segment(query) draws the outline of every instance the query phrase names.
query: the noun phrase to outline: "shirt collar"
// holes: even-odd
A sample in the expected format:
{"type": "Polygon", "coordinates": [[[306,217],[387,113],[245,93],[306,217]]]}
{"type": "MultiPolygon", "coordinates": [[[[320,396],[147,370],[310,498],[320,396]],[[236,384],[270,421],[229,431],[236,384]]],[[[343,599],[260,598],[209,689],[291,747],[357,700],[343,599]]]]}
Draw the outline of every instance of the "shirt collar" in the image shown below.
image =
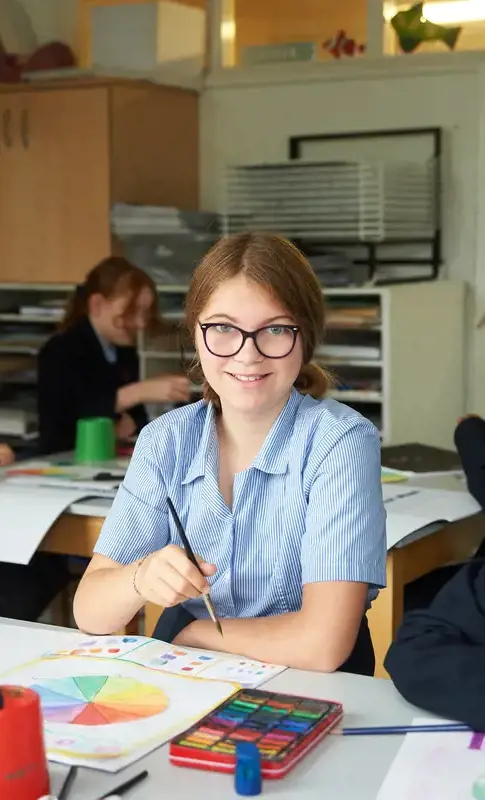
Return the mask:
{"type": "MultiPolygon", "coordinates": [[[[268,474],[284,474],[288,469],[290,450],[290,440],[293,432],[294,422],[298,409],[303,398],[294,388],[285,406],[271,428],[261,449],[251,467],[259,470],[268,474]]],[[[208,403],[204,425],[199,445],[182,482],[185,485],[204,475],[209,464],[216,457],[218,447],[215,423],[215,410],[213,404],[208,403]]]]}
{"type": "Polygon", "coordinates": [[[189,466],[186,474],[182,482],[183,485],[190,483],[205,474],[210,455],[215,453],[217,446],[217,437],[215,423],[215,410],[213,404],[209,403],[206,410],[206,415],[200,441],[196,452],[189,466]]]}
{"type": "Polygon", "coordinates": [[[116,346],[107,341],[96,329],[92,326],[96,336],[102,349],[104,355],[106,359],[110,363],[115,363],[117,359],[117,351],[116,346]]]}
{"type": "Polygon", "coordinates": [[[253,462],[252,467],[269,474],[283,474],[287,471],[290,453],[290,442],[293,431],[295,418],[302,399],[301,395],[293,388],[289,399],[270,430],[267,436],[262,448],[253,462]]]}

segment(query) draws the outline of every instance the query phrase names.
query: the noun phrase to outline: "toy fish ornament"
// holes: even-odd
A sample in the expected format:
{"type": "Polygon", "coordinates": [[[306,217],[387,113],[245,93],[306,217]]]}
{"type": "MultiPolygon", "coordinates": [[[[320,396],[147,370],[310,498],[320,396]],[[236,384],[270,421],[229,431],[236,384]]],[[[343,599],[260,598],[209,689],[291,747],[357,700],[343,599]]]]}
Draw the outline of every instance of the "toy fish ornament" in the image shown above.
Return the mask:
{"type": "Polygon", "coordinates": [[[418,3],[404,11],[400,11],[390,20],[391,24],[397,35],[401,49],[405,53],[412,53],[421,43],[435,41],[442,41],[450,50],[454,49],[462,27],[448,27],[439,25],[426,20],[423,14],[423,3],[418,3]]]}
{"type": "Polygon", "coordinates": [[[338,59],[345,55],[350,57],[365,52],[365,45],[359,45],[354,39],[347,37],[345,30],[339,30],[334,36],[323,43],[323,49],[331,54],[334,58],[338,59]]]}

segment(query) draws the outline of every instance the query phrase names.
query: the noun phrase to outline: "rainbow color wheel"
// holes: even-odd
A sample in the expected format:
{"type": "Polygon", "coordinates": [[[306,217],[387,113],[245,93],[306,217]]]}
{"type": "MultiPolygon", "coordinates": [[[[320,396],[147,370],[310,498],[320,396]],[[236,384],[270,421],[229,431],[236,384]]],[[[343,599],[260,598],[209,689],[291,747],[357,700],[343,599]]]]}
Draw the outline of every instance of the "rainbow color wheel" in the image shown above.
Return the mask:
{"type": "Polygon", "coordinates": [[[154,716],[164,711],[168,705],[167,697],[158,687],[142,683],[135,679],[115,676],[85,675],[86,676],[46,679],[39,679],[31,687],[40,697],[43,715],[46,722],[89,726],[107,725],[135,721],[154,716]]]}

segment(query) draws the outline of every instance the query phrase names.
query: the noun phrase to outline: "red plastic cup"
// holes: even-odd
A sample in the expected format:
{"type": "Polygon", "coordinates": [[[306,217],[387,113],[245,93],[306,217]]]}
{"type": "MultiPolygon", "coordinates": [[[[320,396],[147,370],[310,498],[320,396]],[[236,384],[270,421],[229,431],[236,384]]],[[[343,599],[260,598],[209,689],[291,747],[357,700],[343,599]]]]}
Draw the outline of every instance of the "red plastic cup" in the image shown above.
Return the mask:
{"type": "Polygon", "coordinates": [[[44,742],[42,716],[39,696],[33,690],[18,686],[0,685],[0,800],[35,800],[50,793],[50,782],[44,742]]]}

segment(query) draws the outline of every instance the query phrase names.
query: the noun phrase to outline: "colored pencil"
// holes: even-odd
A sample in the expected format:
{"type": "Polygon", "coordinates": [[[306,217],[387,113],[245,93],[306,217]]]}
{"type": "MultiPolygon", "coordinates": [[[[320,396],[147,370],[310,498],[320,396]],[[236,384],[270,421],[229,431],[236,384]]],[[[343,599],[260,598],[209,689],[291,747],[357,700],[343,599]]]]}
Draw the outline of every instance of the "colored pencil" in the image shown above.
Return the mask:
{"type": "MultiPolygon", "coordinates": [[[[197,568],[201,575],[204,575],[193,552],[175,508],[170,498],[167,498],[168,506],[173,518],[184,547],[185,552],[188,558],[195,567],[197,568]]],[[[217,617],[211,598],[206,594],[201,595],[208,611],[208,612],[220,635],[223,636],[222,627],[220,622],[217,617]]]]}
{"type": "Polygon", "coordinates": [[[148,777],[149,772],[145,770],[107,793],[104,794],[99,797],[98,800],[107,800],[112,797],[118,795],[122,795],[124,794],[139,783],[148,777]]]}
{"type": "Polygon", "coordinates": [[[332,731],[337,735],[349,736],[354,735],[400,735],[410,733],[428,733],[451,732],[472,732],[470,727],[464,724],[458,723],[440,723],[436,724],[408,725],[356,727],[346,727],[332,731]]]}
{"type": "Polygon", "coordinates": [[[70,791],[70,789],[75,779],[77,772],[77,766],[72,766],[69,770],[60,792],[58,796],[58,800],[66,800],[70,791]]]}

